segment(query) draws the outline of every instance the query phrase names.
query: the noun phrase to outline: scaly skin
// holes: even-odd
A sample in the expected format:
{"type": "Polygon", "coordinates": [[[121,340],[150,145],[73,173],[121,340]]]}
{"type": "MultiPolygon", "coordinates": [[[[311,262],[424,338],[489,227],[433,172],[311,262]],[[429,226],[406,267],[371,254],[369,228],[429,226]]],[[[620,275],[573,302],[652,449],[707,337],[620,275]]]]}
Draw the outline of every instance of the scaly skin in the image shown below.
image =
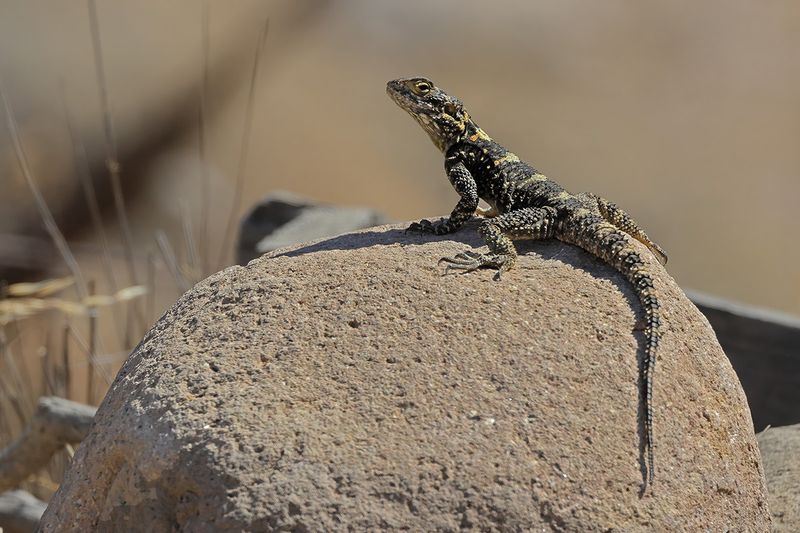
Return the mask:
{"type": "Polygon", "coordinates": [[[488,255],[469,250],[450,258],[442,258],[446,273],[471,271],[481,268],[496,268],[495,280],[514,265],[517,255],[512,239],[557,239],[580,247],[598,257],[622,273],[632,285],[645,311],[645,355],[641,375],[645,412],[645,430],[647,450],[648,481],[651,485],[654,479],[653,394],[653,375],[660,336],[659,304],[649,267],[631,243],[631,237],[643,243],[663,265],[667,259],[665,252],[651,240],[630,216],[614,204],[590,193],[572,194],[490,138],[469,116],[460,100],[447,94],[426,78],[408,78],[391,81],[386,85],[389,96],[418,122],[445,156],[445,169],[451,183],[461,198],[449,217],[435,223],[425,220],[412,224],[407,230],[440,235],[454,232],[475,214],[483,216],[479,231],[489,249],[488,255]],[[489,210],[478,209],[479,198],[491,205],[489,210]]]}

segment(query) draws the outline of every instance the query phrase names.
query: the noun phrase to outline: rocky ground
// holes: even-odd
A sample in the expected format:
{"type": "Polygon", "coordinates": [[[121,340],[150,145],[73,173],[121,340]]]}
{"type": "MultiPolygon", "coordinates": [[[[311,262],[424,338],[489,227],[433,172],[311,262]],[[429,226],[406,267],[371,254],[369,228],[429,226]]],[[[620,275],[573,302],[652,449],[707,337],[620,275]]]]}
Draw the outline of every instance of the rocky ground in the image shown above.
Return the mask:
{"type": "Polygon", "coordinates": [[[442,239],[405,235],[398,226],[385,226],[271,253],[245,267],[232,267],[200,283],[163,316],[129,358],[99,410],[94,430],[80,447],[74,465],[43,519],[43,530],[120,528],[165,532],[175,527],[197,531],[294,529],[299,530],[392,529],[619,530],[769,530],[769,517],[763,471],[742,388],[707,322],[662,269],[656,266],[656,284],[663,297],[665,331],[655,383],[656,483],[644,492],[638,368],[642,338],[635,328],[641,310],[626,282],[609,268],[578,249],[555,242],[521,245],[526,254],[501,282],[492,282],[490,271],[441,278],[436,271],[436,259],[477,244],[474,227],[442,239]]]}

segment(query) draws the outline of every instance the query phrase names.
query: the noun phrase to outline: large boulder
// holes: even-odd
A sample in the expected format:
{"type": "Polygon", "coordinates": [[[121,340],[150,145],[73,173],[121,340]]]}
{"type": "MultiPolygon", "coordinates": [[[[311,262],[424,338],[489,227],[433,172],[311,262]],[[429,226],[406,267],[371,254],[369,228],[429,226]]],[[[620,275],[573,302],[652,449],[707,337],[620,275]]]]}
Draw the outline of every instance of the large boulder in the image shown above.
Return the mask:
{"type": "Polygon", "coordinates": [[[450,237],[407,236],[398,226],[387,226],[270,253],[244,267],[232,267],[201,282],[160,319],[128,359],[98,411],[96,422],[44,517],[42,530],[122,530],[161,531],[400,529],[433,530],[477,529],[586,531],[721,530],[768,531],[770,522],[763,472],[744,393],[706,320],[660,266],[654,266],[663,307],[664,331],[654,389],[656,484],[645,491],[639,377],[643,337],[637,326],[643,313],[627,281],[585,251],[556,242],[522,243],[519,265],[495,283],[489,270],[442,278],[436,270],[437,259],[480,244],[472,224],[450,237]]]}
{"type": "Polygon", "coordinates": [[[767,479],[769,495],[769,504],[774,522],[774,533],[795,533],[800,530],[800,423],[792,426],[770,428],[758,434],[757,438],[767,479]]]}

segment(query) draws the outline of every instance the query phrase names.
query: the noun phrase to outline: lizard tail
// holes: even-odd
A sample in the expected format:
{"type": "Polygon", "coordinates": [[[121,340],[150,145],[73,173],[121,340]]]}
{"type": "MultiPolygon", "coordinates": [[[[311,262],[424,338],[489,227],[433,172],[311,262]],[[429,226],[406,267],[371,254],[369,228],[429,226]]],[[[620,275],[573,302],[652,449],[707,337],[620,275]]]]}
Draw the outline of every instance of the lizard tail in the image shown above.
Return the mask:
{"type": "Polygon", "coordinates": [[[653,375],[655,368],[660,335],[659,301],[654,293],[653,280],[637,252],[630,250],[624,250],[621,254],[621,265],[615,265],[628,279],[633,286],[645,311],[645,353],[641,373],[645,412],[645,424],[647,448],[648,476],[648,482],[652,485],[654,478],[654,448],[652,400],[653,396],[653,375]]]}
{"type": "Polygon", "coordinates": [[[644,358],[640,374],[644,407],[645,442],[647,449],[647,474],[648,484],[652,485],[654,478],[654,446],[652,401],[653,395],[653,377],[661,334],[660,327],[660,308],[649,269],[638,252],[633,246],[628,235],[598,215],[585,213],[580,219],[571,221],[563,226],[562,240],[576,245],[599,257],[619,271],[632,285],[645,313],[645,341],[644,358]]]}

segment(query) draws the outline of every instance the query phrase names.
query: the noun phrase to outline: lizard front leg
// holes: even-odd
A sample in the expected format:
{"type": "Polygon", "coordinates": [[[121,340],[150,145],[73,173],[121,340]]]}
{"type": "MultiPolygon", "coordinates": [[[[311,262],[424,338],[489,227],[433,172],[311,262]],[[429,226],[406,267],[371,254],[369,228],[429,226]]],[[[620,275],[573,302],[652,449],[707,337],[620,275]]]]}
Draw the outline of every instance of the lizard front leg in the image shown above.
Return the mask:
{"type": "Polygon", "coordinates": [[[455,272],[467,272],[482,268],[493,268],[498,270],[495,279],[499,280],[502,272],[506,271],[512,267],[516,260],[517,252],[511,239],[546,239],[554,236],[557,211],[551,207],[525,208],[509,212],[492,219],[483,220],[478,230],[489,248],[490,254],[479,253],[469,250],[461,253],[452,258],[442,258],[439,262],[445,264],[444,274],[455,272]]]}
{"type": "Polygon", "coordinates": [[[477,186],[473,177],[461,161],[446,170],[451,183],[461,198],[453,210],[449,218],[434,223],[426,219],[411,224],[406,231],[441,235],[451,233],[460,228],[476,211],[478,204],[477,186]]]}

